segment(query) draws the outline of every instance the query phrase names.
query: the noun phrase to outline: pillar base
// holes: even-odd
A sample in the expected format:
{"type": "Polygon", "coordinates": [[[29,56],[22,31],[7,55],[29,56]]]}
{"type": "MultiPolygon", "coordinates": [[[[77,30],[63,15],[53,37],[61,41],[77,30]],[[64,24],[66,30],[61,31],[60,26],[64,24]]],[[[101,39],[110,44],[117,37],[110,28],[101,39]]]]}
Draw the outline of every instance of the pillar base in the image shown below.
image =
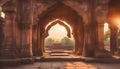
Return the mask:
{"type": "Polygon", "coordinates": [[[95,57],[100,58],[112,58],[112,54],[109,52],[105,50],[96,50],[95,53],[95,57]]]}

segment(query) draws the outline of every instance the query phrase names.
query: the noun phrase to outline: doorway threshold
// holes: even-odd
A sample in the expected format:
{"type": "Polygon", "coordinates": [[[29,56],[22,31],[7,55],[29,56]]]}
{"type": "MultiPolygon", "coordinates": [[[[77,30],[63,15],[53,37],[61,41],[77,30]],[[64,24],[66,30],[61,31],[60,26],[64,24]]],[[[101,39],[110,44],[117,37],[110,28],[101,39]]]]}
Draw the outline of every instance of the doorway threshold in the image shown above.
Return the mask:
{"type": "Polygon", "coordinates": [[[50,55],[45,55],[41,57],[37,57],[40,59],[35,59],[35,61],[40,62],[59,62],[72,61],[79,61],[88,62],[92,62],[105,63],[120,63],[120,57],[113,56],[112,58],[100,58],[92,57],[88,57],[78,56],[74,54],[70,54],[68,55],[63,55],[65,56],[61,55],[56,55],[52,56],[50,55]]]}

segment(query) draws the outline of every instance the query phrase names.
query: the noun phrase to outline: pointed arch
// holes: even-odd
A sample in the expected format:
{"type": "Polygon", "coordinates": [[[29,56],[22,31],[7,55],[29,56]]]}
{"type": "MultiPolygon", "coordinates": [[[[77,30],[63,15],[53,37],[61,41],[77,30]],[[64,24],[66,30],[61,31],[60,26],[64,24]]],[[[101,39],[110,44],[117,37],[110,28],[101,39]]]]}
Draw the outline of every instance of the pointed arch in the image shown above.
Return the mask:
{"type": "Polygon", "coordinates": [[[43,37],[47,37],[49,35],[48,32],[51,28],[53,26],[57,24],[59,24],[63,26],[63,28],[64,26],[67,31],[67,35],[70,39],[71,37],[72,30],[71,32],[72,28],[71,30],[70,27],[63,22],[58,19],[55,19],[57,20],[53,22],[49,25],[47,27],[44,34],[45,36],[43,37]]]}
{"type": "Polygon", "coordinates": [[[44,42],[45,36],[46,38],[49,34],[48,33],[49,29],[57,23],[57,22],[61,25],[65,27],[68,32],[67,31],[67,36],[70,37],[71,37],[70,35],[71,33],[70,28],[63,23],[65,22],[59,21],[62,20],[66,22],[67,22],[68,26],[69,24],[72,29],[72,34],[75,41],[75,46],[74,44],[75,48],[74,46],[74,52],[75,54],[78,53],[82,54],[83,45],[84,37],[83,38],[84,34],[84,24],[82,16],[80,15],[74,10],[72,8],[61,2],[58,2],[56,3],[50,7],[45,10],[44,12],[38,15],[38,35],[37,33],[38,37],[37,35],[38,39],[38,44],[39,50],[41,55],[43,55],[44,49],[44,42]],[[48,27],[46,26],[52,21],[56,20],[57,19],[61,19],[54,22],[50,25],[48,27]],[[45,28],[47,27],[47,29],[45,28]]]}

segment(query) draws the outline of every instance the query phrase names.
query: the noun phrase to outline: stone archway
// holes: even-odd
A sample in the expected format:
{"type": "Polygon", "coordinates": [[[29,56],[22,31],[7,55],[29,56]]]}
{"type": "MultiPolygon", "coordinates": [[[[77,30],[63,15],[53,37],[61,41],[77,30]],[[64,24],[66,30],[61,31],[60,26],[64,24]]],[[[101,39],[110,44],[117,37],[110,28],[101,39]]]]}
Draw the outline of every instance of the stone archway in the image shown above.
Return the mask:
{"type": "MultiPolygon", "coordinates": [[[[45,28],[48,24],[49,22],[54,20],[57,19],[63,20],[67,22],[71,27],[73,32],[72,33],[75,40],[75,49],[74,53],[77,54],[82,55],[84,39],[83,35],[84,37],[84,29],[83,25],[82,18],[81,16],[77,14],[77,12],[73,10],[73,9],[68,6],[67,6],[64,4],[60,2],[59,2],[57,3],[41,14],[37,16],[39,16],[38,19],[39,19],[38,24],[38,37],[37,35],[38,39],[38,49],[39,49],[38,51],[41,56],[43,55],[44,47],[43,49],[44,43],[44,38],[49,35],[46,35],[49,33],[45,33],[47,34],[44,36],[45,30],[46,32],[45,28]],[[71,16],[73,17],[70,17],[71,16]]],[[[70,31],[69,29],[65,24],[61,23],[62,22],[58,20],[58,22],[66,28],[68,32],[68,36],[70,37],[70,31]]],[[[50,27],[49,27],[47,31],[48,31],[50,27]]],[[[53,25],[55,24],[54,22],[53,25]]]]}

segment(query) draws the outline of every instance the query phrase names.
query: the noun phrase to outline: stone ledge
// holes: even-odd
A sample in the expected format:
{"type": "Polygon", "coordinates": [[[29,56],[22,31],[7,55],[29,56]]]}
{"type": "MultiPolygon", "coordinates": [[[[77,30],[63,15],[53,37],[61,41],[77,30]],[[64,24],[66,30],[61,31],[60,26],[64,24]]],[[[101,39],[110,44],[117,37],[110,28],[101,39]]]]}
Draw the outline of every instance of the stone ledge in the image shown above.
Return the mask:
{"type": "Polygon", "coordinates": [[[23,64],[30,64],[34,62],[33,58],[19,58],[15,59],[0,59],[0,66],[17,66],[23,64]]]}
{"type": "Polygon", "coordinates": [[[34,59],[32,58],[19,58],[21,59],[20,62],[22,64],[30,64],[34,62],[34,59]]]}
{"type": "Polygon", "coordinates": [[[20,64],[20,59],[0,59],[0,66],[16,66],[20,64]]]}
{"type": "Polygon", "coordinates": [[[55,57],[51,58],[47,57],[48,58],[42,57],[44,58],[39,57],[35,58],[35,62],[59,62],[60,60],[60,62],[64,61],[62,62],[67,61],[75,61],[79,62],[80,61],[86,62],[90,63],[88,62],[97,63],[120,63],[120,57],[116,56],[112,56],[112,58],[102,58],[88,57],[83,57],[71,58],[67,57],[69,58],[67,58],[63,56],[62,58],[53,58],[55,57]]]}

